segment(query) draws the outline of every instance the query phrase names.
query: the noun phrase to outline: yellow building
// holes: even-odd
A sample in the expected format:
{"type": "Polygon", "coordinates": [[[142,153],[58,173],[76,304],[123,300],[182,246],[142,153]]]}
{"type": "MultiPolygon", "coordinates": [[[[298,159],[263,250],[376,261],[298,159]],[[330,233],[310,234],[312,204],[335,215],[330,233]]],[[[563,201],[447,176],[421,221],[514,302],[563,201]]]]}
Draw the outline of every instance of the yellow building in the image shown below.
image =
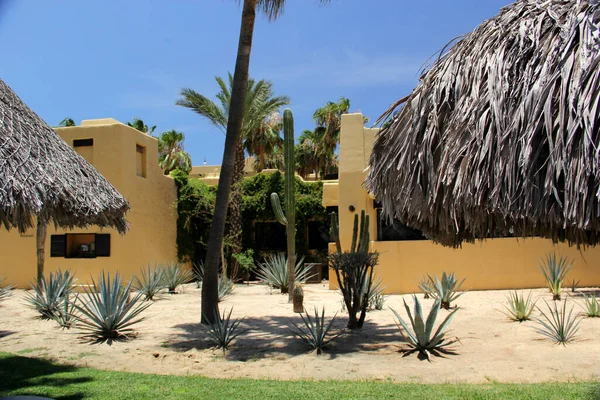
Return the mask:
{"type": "MultiPolygon", "coordinates": [[[[127,281],[145,265],[176,260],[177,254],[176,247],[177,195],[174,180],[164,175],[158,165],[158,150],[157,139],[140,132],[113,119],[84,120],[80,126],[54,129],[60,136],[99,171],[130,203],[131,209],[127,216],[130,228],[127,234],[122,236],[112,229],[103,229],[92,227],[70,231],[58,230],[49,225],[46,244],[45,265],[46,274],[59,268],[72,270],[83,284],[89,280],[90,276],[96,277],[103,271],[114,273],[118,270],[127,281]]],[[[21,235],[15,228],[10,231],[0,230],[0,241],[2,248],[0,255],[0,276],[7,276],[7,283],[22,288],[28,287],[36,275],[36,251],[35,228],[21,235]]]]}
{"type": "MultiPolygon", "coordinates": [[[[341,244],[347,250],[351,241],[354,213],[364,210],[370,215],[370,249],[380,253],[379,264],[375,270],[377,276],[382,278],[387,293],[408,293],[418,291],[417,284],[425,274],[441,275],[442,271],[455,272],[458,277],[466,278],[463,289],[502,289],[543,287],[545,283],[537,262],[548,253],[554,251],[573,260],[573,267],[567,276],[567,282],[579,281],[579,286],[600,286],[600,247],[590,248],[581,251],[566,244],[553,244],[551,240],[536,238],[519,239],[511,238],[498,238],[472,244],[464,244],[461,249],[443,247],[421,237],[420,233],[395,224],[394,228],[378,219],[377,205],[363,186],[370,154],[377,130],[365,128],[362,114],[347,114],[342,116],[342,126],[340,144],[339,181],[324,182],[323,206],[338,206],[341,244]],[[402,237],[407,240],[389,240],[402,237]]],[[[336,289],[335,273],[330,273],[330,288],[336,289]]]]}

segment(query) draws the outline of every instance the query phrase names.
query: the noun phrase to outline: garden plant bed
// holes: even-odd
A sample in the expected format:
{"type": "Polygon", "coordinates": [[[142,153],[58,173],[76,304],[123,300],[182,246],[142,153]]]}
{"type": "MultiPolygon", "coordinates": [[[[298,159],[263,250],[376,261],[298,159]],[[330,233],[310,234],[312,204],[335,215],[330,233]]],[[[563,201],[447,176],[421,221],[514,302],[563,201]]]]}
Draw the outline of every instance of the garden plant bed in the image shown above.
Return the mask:
{"type": "MultiPolygon", "coordinates": [[[[61,330],[55,322],[37,319],[35,312],[26,306],[23,290],[18,290],[0,305],[0,352],[46,358],[61,364],[110,370],[176,375],[201,375],[209,377],[230,378],[244,377],[288,380],[311,379],[389,380],[398,382],[437,383],[455,382],[482,383],[493,381],[523,383],[597,380],[600,374],[600,318],[584,318],[574,341],[566,346],[556,345],[534,331],[535,322],[511,322],[502,312],[509,291],[469,291],[455,302],[460,308],[450,325],[450,337],[458,337],[461,341],[455,346],[456,354],[444,358],[434,357],[431,363],[419,360],[415,354],[403,357],[399,350],[406,348],[389,307],[406,316],[402,299],[412,305],[411,295],[388,295],[383,311],[370,311],[362,331],[344,334],[321,356],[307,352],[305,345],[292,335],[289,325],[302,322],[287,301],[287,296],[255,282],[251,286],[237,285],[232,295],[220,303],[221,310],[233,308],[233,317],[247,316],[242,325],[251,330],[239,337],[225,354],[211,347],[199,326],[200,292],[193,284],[186,285],[182,294],[166,295],[144,312],[146,320],[136,326],[137,335],[133,340],[106,345],[90,344],[82,339],[77,329],[61,330]]],[[[344,329],[347,316],[341,310],[340,295],[323,284],[305,284],[305,307],[310,313],[314,306],[325,306],[326,317],[338,312],[335,329],[344,329]]],[[[583,300],[582,293],[600,292],[586,287],[573,294],[565,290],[563,298],[580,313],[583,300]]],[[[546,307],[542,299],[553,301],[547,289],[535,289],[532,297],[538,299],[538,306],[546,307]]],[[[419,296],[426,312],[434,301],[419,296]]],[[[440,317],[449,311],[441,310],[440,317]]]]}

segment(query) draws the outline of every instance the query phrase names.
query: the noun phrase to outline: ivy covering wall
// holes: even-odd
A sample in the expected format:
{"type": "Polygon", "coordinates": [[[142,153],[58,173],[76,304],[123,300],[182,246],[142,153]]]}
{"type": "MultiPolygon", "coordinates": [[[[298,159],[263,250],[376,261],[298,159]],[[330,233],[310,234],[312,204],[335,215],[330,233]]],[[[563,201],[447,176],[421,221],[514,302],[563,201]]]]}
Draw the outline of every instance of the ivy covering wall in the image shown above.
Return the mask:
{"type": "MultiPolygon", "coordinates": [[[[178,208],[177,239],[178,257],[182,260],[204,260],[216,194],[216,186],[207,185],[199,179],[189,178],[184,172],[176,171],[172,173],[178,189],[178,208]]],[[[283,197],[284,182],[282,174],[277,171],[270,174],[258,174],[252,177],[244,178],[243,185],[243,201],[242,214],[244,222],[243,233],[243,249],[255,249],[255,222],[277,222],[270,201],[271,193],[276,192],[283,197]]],[[[305,182],[296,177],[296,202],[297,210],[296,219],[297,241],[296,246],[298,254],[302,255],[306,254],[308,245],[307,236],[308,222],[320,224],[319,229],[329,232],[327,211],[322,205],[322,197],[323,187],[322,182],[305,182]]],[[[225,250],[227,253],[227,238],[225,238],[225,250]]]]}

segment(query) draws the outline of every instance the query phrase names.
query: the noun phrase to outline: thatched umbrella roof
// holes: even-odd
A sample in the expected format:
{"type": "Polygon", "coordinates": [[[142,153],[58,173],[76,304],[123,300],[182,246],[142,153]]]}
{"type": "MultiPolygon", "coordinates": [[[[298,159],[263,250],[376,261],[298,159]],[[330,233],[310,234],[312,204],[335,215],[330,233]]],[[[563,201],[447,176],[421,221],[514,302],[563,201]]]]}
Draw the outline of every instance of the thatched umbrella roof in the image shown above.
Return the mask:
{"type": "Polygon", "coordinates": [[[504,235],[527,236],[537,235],[579,245],[596,244],[600,241],[600,158],[599,154],[600,100],[600,2],[596,0],[519,0],[460,40],[425,72],[413,93],[396,104],[384,115],[393,115],[390,124],[380,132],[373,149],[366,186],[383,204],[383,213],[387,218],[396,217],[408,225],[422,230],[429,238],[446,245],[457,246],[464,241],[504,235]]]}
{"type": "Polygon", "coordinates": [[[44,223],[52,222],[57,226],[65,228],[82,227],[93,225],[116,228],[121,234],[127,230],[127,223],[124,216],[129,209],[129,204],[117,190],[84,159],[78,154],[48,126],[45,122],[23,103],[10,87],[0,80],[0,221],[8,229],[15,226],[22,232],[32,226],[34,216],[44,223]]]}

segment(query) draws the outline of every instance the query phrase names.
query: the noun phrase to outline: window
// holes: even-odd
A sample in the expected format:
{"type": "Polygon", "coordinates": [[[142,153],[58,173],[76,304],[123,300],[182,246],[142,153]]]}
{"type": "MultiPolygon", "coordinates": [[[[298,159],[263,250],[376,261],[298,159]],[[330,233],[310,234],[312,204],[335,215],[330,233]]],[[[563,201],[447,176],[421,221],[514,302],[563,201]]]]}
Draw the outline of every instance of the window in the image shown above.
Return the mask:
{"type": "Polygon", "coordinates": [[[307,227],[308,233],[308,249],[324,250],[328,248],[328,244],[330,240],[328,229],[328,225],[326,221],[308,221],[307,227]]]}
{"type": "Polygon", "coordinates": [[[110,257],[110,234],[95,234],[73,234],[51,235],[51,240],[50,257],[77,258],[85,258],[110,257]]]}
{"type": "Polygon", "coordinates": [[[78,153],[85,159],[90,163],[93,164],[93,138],[86,139],[77,139],[73,140],[73,147],[77,153],[78,153]]]}
{"type": "Polygon", "coordinates": [[[285,250],[287,243],[285,226],[277,222],[255,222],[254,230],[255,232],[255,248],[259,250],[285,250]]]}
{"type": "Polygon", "coordinates": [[[138,145],[136,143],[136,172],[137,176],[144,177],[144,179],[147,175],[146,174],[146,149],[144,146],[138,145]]]}

